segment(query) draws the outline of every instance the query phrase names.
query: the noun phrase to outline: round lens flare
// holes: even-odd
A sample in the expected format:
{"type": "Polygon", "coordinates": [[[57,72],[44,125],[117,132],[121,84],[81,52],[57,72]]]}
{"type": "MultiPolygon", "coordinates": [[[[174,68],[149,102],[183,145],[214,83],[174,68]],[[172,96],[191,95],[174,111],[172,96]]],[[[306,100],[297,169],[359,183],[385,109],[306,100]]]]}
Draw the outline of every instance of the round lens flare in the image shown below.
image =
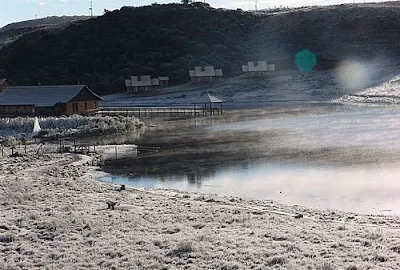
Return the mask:
{"type": "Polygon", "coordinates": [[[312,52],[308,50],[303,50],[299,52],[298,52],[295,57],[295,63],[298,69],[302,71],[312,71],[314,67],[317,63],[317,59],[316,55],[312,52]]]}

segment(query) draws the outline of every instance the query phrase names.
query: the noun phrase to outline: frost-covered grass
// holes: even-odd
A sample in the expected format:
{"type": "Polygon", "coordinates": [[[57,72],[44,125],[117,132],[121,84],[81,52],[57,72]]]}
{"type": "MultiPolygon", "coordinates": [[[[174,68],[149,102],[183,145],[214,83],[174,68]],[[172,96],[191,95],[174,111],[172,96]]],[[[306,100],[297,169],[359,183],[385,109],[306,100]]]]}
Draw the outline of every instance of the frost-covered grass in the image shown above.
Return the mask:
{"type": "MultiPolygon", "coordinates": [[[[75,115],[68,117],[47,117],[39,118],[39,123],[42,130],[41,135],[50,138],[54,138],[75,135],[102,135],[120,133],[129,132],[141,129],[145,126],[138,118],[134,117],[112,116],[86,116],[75,115]]],[[[18,117],[14,118],[0,118],[0,140],[10,136],[23,135],[28,138],[32,132],[34,123],[34,118],[30,117],[18,117]]]]}
{"type": "Polygon", "coordinates": [[[382,105],[391,104],[396,105],[400,104],[400,75],[396,75],[391,79],[379,84],[372,87],[367,88],[355,94],[349,95],[345,95],[339,98],[333,101],[339,103],[352,104],[384,104],[382,105]]]}
{"type": "Polygon", "coordinates": [[[397,216],[378,216],[355,214],[337,211],[324,211],[280,204],[276,202],[163,190],[140,190],[129,187],[120,192],[118,186],[94,181],[95,172],[87,165],[91,158],[81,155],[79,160],[73,155],[53,154],[49,155],[0,160],[0,269],[226,269],[318,269],[322,270],[343,269],[400,269],[400,236],[398,231],[400,220],[397,216]],[[119,202],[114,210],[107,209],[107,200],[119,202]],[[294,219],[296,213],[304,213],[304,218],[294,219]]]}

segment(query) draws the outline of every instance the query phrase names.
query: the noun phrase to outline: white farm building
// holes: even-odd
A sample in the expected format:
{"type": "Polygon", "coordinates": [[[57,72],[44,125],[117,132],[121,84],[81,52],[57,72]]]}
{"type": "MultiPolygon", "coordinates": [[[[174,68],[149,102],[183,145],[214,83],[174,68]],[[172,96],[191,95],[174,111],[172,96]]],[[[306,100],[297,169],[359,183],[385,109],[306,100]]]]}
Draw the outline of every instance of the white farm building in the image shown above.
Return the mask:
{"type": "Polygon", "coordinates": [[[275,71],[275,65],[273,64],[268,64],[267,61],[252,61],[245,64],[247,65],[242,65],[242,71],[245,75],[246,76],[251,76],[249,77],[256,76],[264,76],[270,74],[271,74],[271,72],[275,71]]]}
{"type": "Polygon", "coordinates": [[[197,83],[207,81],[212,81],[216,78],[222,77],[223,75],[222,69],[215,69],[214,66],[203,66],[205,67],[200,66],[196,66],[193,70],[189,70],[189,74],[191,78],[191,82],[193,83],[197,83]]]}

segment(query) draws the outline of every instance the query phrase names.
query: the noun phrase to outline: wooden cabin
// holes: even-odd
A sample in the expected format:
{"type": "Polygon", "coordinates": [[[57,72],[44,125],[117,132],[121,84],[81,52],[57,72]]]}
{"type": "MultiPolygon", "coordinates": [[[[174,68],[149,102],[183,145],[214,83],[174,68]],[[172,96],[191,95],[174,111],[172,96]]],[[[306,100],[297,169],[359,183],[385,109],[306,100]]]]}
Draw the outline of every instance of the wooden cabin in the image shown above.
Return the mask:
{"type": "Polygon", "coordinates": [[[68,116],[74,114],[85,114],[91,111],[98,109],[99,102],[103,100],[100,96],[91,91],[86,85],[55,85],[53,86],[13,86],[7,87],[4,91],[0,92],[0,115],[36,115],[57,116],[64,115],[68,116]]]}
{"type": "Polygon", "coordinates": [[[125,80],[125,86],[127,87],[127,91],[128,93],[137,92],[148,92],[158,88],[168,86],[169,81],[169,77],[161,77],[153,78],[152,79],[150,75],[145,75],[141,76],[131,76],[131,78],[127,80],[125,80]]]}
{"type": "Polygon", "coordinates": [[[196,66],[193,70],[189,70],[189,74],[192,83],[209,82],[222,77],[223,75],[222,69],[215,69],[214,66],[196,66]]]}

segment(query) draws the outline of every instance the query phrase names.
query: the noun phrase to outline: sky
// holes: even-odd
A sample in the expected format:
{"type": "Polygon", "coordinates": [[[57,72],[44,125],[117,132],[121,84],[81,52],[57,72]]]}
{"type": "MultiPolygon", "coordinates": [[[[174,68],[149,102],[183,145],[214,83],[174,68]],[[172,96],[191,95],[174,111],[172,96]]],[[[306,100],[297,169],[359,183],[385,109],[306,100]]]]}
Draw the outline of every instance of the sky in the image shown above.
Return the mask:
{"type": "MultiPolygon", "coordinates": [[[[90,15],[90,0],[0,0],[0,28],[10,23],[51,16],[74,15],[90,15]]],[[[103,15],[104,9],[113,10],[121,8],[123,6],[139,6],[148,5],[155,2],[160,3],[180,2],[180,0],[169,0],[171,1],[161,0],[93,0],[93,11],[94,15],[103,15]]],[[[281,6],[288,6],[293,7],[297,6],[318,5],[328,5],[346,3],[346,0],[262,0],[258,0],[258,9],[263,9],[281,6]]],[[[255,10],[255,0],[206,0],[212,7],[233,9],[240,8],[244,10],[255,10]]],[[[347,0],[347,3],[352,3],[354,0],[347,0]]],[[[355,1],[360,2],[360,0],[355,1]]]]}

